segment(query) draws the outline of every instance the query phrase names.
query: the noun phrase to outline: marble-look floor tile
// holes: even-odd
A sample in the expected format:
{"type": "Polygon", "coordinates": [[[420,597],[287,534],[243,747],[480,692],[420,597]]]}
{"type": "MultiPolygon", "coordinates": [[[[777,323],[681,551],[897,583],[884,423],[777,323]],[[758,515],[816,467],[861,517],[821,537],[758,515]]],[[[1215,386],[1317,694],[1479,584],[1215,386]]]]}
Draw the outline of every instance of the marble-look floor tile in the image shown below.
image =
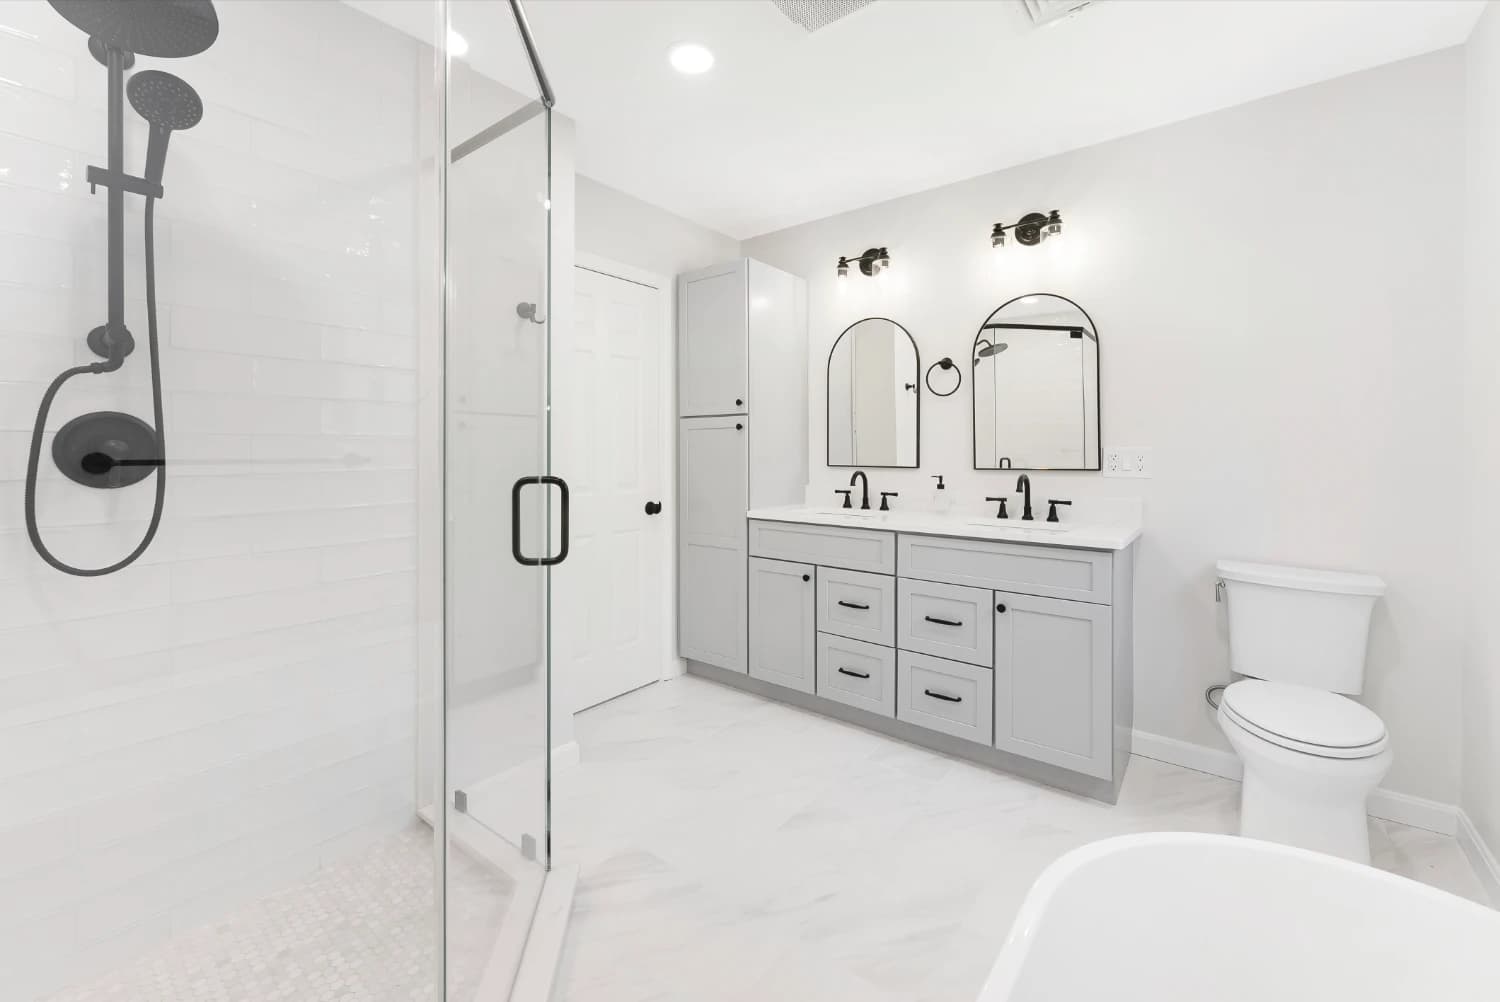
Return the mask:
{"type": "MultiPolygon", "coordinates": [[[[689,676],[649,687],[583,713],[576,719],[582,764],[555,777],[554,844],[560,861],[580,864],[580,883],[556,997],[567,1002],[843,1002],[968,1002],[978,993],[1027,891],[1047,865],[1070,849],[1113,835],[1157,830],[1234,831],[1239,787],[1233,782],[1146,759],[1133,759],[1117,806],[1100,804],[689,676]]],[[[1481,900],[1482,889],[1452,838],[1372,820],[1375,865],[1481,900]]]]}

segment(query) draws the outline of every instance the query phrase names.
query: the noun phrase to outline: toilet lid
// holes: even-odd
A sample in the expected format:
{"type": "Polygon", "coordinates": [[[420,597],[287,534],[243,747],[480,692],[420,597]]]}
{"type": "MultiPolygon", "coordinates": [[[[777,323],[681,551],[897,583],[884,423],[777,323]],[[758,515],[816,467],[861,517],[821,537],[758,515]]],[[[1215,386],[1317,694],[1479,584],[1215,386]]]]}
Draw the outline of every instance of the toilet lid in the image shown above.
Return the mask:
{"type": "Polygon", "coordinates": [[[1352,699],[1326,691],[1292,684],[1245,678],[1224,690],[1222,705],[1227,714],[1253,732],[1278,745],[1332,757],[1358,757],[1349,753],[1372,754],[1372,747],[1386,740],[1386,730],[1380,716],[1352,699]]]}

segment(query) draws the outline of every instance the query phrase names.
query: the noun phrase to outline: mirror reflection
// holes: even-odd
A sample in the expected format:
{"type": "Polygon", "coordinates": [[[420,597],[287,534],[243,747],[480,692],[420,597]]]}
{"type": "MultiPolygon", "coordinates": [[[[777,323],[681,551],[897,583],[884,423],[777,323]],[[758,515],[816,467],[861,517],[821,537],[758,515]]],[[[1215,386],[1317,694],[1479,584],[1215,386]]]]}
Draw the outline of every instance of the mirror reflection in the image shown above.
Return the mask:
{"type": "Polygon", "coordinates": [[[827,379],[828,431],[828,466],[917,467],[919,462],[920,363],[915,340],[902,325],[886,318],[865,318],[848,327],[835,342],[829,354],[827,379]]]}
{"type": "Polygon", "coordinates": [[[1100,470],[1099,361],[1097,330],[1085,311],[1071,300],[1052,294],[1033,294],[1009,301],[991,313],[976,334],[972,355],[974,465],[976,469],[1100,470]]]}

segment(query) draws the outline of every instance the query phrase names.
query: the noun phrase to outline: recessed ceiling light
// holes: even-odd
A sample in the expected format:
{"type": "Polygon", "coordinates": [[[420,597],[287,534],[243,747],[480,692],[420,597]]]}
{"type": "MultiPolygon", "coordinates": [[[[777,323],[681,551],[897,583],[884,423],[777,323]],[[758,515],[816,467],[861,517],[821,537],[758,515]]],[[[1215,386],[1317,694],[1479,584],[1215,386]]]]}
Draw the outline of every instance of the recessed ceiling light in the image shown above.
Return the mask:
{"type": "Polygon", "coordinates": [[[447,34],[447,47],[449,55],[452,57],[460,58],[466,55],[469,49],[469,45],[465,38],[457,32],[450,29],[447,34]]]}
{"type": "Polygon", "coordinates": [[[714,66],[714,54],[703,45],[695,43],[683,43],[675,46],[669,51],[669,61],[676,70],[684,74],[693,75],[704,73],[714,66]]]}

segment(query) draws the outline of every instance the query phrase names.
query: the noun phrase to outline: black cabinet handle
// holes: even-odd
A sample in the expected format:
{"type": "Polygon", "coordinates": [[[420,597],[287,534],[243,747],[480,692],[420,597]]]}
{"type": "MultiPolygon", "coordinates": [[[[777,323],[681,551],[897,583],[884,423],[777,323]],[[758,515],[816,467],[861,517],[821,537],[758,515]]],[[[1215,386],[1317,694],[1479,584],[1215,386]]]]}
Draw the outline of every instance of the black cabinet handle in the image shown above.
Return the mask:
{"type": "Polygon", "coordinates": [[[742,431],[744,427],[742,423],[736,423],[735,428],[738,431],[742,431]]]}
{"type": "Polygon", "coordinates": [[[802,581],[807,582],[811,580],[810,574],[802,574],[802,581]]]}
{"type": "Polygon", "coordinates": [[[570,534],[570,494],[568,486],[562,478],[548,475],[519,478],[513,485],[511,502],[512,556],[518,563],[529,566],[554,566],[564,561],[569,554],[570,534]],[[560,550],[555,556],[537,558],[524,556],[521,550],[521,493],[524,487],[532,484],[557,486],[560,491],[560,550]]]}
{"type": "Polygon", "coordinates": [[[736,406],[743,406],[744,402],[742,398],[738,398],[734,401],[736,406]]]}
{"type": "Polygon", "coordinates": [[[1007,610],[1007,606],[1003,603],[999,603],[1001,604],[997,604],[996,611],[999,613],[1005,613],[1007,610]]]}
{"type": "Polygon", "coordinates": [[[952,696],[944,693],[938,692],[928,689],[924,689],[924,694],[932,698],[947,702],[957,703],[962,701],[962,697],[952,696]]]}
{"type": "Polygon", "coordinates": [[[645,503],[644,510],[647,515],[654,515],[659,514],[662,510],[662,506],[661,502],[653,501],[649,501],[645,503]]]}
{"type": "Polygon", "coordinates": [[[926,621],[936,624],[953,627],[958,627],[963,625],[961,621],[953,621],[935,617],[929,615],[924,617],[926,621]]]}
{"type": "Polygon", "coordinates": [[[870,674],[858,672],[844,667],[841,667],[837,669],[839,673],[849,676],[864,679],[870,678],[870,674]]]}
{"type": "Polygon", "coordinates": [[[843,607],[859,610],[868,610],[870,607],[866,604],[855,603],[843,600],[839,600],[837,604],[843,607]]]}

